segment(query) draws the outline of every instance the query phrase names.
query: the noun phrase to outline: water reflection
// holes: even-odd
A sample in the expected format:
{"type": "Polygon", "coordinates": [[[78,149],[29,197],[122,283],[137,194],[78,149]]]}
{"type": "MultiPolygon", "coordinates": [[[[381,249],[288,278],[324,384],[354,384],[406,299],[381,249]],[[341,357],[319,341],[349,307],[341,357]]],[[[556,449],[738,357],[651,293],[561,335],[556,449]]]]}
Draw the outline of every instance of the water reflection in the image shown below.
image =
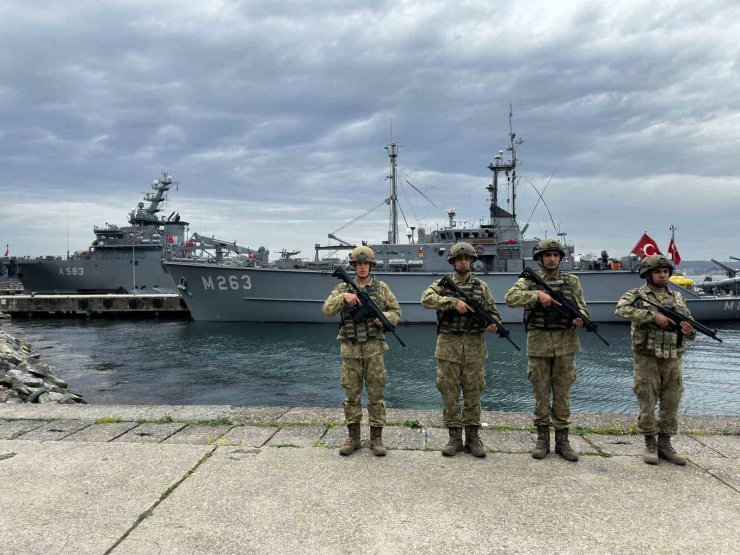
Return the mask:
{"type": "MultiPolygon", "coordinates": [[[[344,395],[339,383],[339,356],[335,325],[297,324],[227,324],[192,322],[140,322],[38,320],[7,323],[8,332],[29,339],[56,371],[91,403],[130,403],[340,406],[344,395]]],[[[634,413],[637,407],[631,388],[632,357],[629,348],[628,325],[602,324],[599,331],[612,345],[608,347],[586,331],[579,331],[584,350],[577,358],[578,378],[571,393],[573,411],[634,413]]],[[[682,413],[740,415],[740,374],[736,363],[740,350],[740,323],[721,324],[722,345],[703,336],[691,345],[684,364],[685,392],[681,407],[682,413]]],[[[400,326],[399,333],[409,346],[402,348],[389,336],[390,350],[385,357],[390,379],[386,391],[387,407],[440,410],[441,400],[435,386],[435,327],[427,325],[400,326]]],[[[488,339],[490,357],[486,367],[487,388],[481,400],[484,410],[531,411],[531,388],[526,378],[527,356],[493,334],[488,339]]],[[[520,324],[511,326],[512,338],[525,349],[525,331],[520,324]]]]}

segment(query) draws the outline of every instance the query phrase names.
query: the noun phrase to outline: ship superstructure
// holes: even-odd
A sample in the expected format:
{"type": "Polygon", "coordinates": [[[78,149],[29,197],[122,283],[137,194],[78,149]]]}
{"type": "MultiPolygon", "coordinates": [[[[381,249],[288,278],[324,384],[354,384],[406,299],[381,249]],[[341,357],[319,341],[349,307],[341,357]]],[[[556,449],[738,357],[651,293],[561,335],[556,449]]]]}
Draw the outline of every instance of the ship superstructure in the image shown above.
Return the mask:
{"type": "MultiPolygon", "coordinates": [[[[497,307],[506,322],[521,322],[522,309],[509,309],[503,301],[506,293],[526,266],[537,267],[530,254],[540,237],[525,238],[526,227],[520,228],[516,215],[516,198],[518,155],[517,148],[523,143],[512,130],[510,113],[508,156],[501,150],[487,167],[492,173],[491,183],[486,188],[489,195],[489,218],[476,226],[459,226],[456,221],[457,209],[449,208],[447,226],[428,232],[420,227],[416,238],[413,229],[408,230],[406,243],[399,242],[396,177],[397,145],[392,142],[386,147],[390,161],[389,229],[387,239],[371,245],[379,260],[372,274],[388,284],[401,304],[403,322],[433,322],[435,312],[423,309],[420,303],[421,292],[442,275],[451,272],[447,256],[450,247],[456,242],[465,241],[473,245],[478,256],[473,268],[476,275],[488,284],[497,302],[497,307]],[[508,187],[508,205],[502,206],[502,187],[508,187]]],[[[321,304],[337,282],[331,275],[333,267],[347,263],[337,258],[319,258],[322,250],[348,250],[356,245],[330,234],[329,238],[339,240],[339,245],[317,246],[314,260],[309,261],[292,258],[297,252],[284,251],[274,266],[240,267],[221,264],[197,264],[185,261],[169,261],[165,263],[195,320],[211,321],[304,322],[329,322],[321,313],[321,304]]],[[[617,301],[626,290],[644,284],[637,272],[639,258],[633,255],[614,260],[604,251],[600,257],[575,259],[573,245],[564,240],[565,234],[559,233],[558,237],[566,253],[560,268],[578,275],[584,290],[592,318],[600,322],[619,321],[614,312],[617,301]]],[[[681,289],[696,320],[740,320],[740,298],[735,295],[707,295],[695,290],[681,289]]]]}

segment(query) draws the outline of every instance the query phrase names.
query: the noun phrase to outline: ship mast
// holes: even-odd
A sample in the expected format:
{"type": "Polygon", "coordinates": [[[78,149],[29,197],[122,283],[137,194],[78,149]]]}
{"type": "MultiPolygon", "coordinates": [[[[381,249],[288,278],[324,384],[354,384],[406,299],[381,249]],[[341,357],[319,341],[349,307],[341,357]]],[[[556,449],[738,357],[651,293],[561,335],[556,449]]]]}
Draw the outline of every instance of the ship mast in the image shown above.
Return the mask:
{"type": "Polygon", "coordinates": [[[504,161],[504,151],[500,149],[495,157],[495,162],[488,165],[488,169],[493,172],[492,184],[487,187],[491,195],[490,216],[490,225],[496,226],[499,217],[505,217],[516,218],[516,210],[515,206],[516,192],[516,184],[517,146],[524,142],[521,138],[517,139],[512,127],[512,121],[513,113],[510,106],[509,122],[510,128],[510,145],[506,148],[511,154],[511,159],[507,162],[504,161]],[[505,173],[507,180],[510,180],[512,192],[511,203],[511,215],[502,210],[498,204],[498,190],[499,186],[498,179],[501,172],[505,173]]]}
{"type": "Polygon", "coordinates": [[[390,163],[390,174],[387,178],[390,182],[390,194],[388,201],[390,208],[389,221],[388,244],[398,244],[398,218],[397,195],[397,143],[392,142],[385,147],[388,152],[390,163]]]}

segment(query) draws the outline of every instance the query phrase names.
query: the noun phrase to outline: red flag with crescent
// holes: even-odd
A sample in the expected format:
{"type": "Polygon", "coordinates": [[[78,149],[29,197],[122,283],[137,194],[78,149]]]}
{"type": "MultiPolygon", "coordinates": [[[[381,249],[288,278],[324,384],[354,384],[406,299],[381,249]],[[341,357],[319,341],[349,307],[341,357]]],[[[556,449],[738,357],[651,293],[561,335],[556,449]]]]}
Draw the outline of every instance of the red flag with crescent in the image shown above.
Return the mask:
{"type": "Polygon", "coordinates": [[[6,246],[5,252],[3,256],[6,257],[10,256],[9,255],[9,246],[7,243],[6,246]]]}
{"type": "Polygon", "coordinates": [[[675,265],[679,265],[681,262],[681,258],[678,250],[676,246],[673,238],[672,237],[668,248],[668,252],[671,256],[672,260],[675,265]]]}
{"type": "Polygon", "coordinates": [[[631,252],[639,256],[644,259],[648,256],[656,254],[662,254],[658,247],[656,242],[645,232],[631,252]]]}

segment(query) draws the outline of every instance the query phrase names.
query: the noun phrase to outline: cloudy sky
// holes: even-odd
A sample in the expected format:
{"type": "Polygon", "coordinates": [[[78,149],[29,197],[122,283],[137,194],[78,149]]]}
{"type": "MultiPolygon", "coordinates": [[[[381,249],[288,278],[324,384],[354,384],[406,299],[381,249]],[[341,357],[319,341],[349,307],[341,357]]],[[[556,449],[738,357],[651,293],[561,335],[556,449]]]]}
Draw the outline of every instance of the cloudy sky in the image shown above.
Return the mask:
{"type": "MultiPolygon", "coordinates": [[[[740,8],[736,1],[514,2],[472,1],[367,2],[329,1],[264,2],[155,0],[57,2],[0,0],[0,244],[9,244],[12,255],[60,254],[88,246],[94,225],[126,223],[126,215],[164,168],[180,183],[168,200],[167,213],[176,209],[195,231],[276,252],[285,247],[312,257],[314,244],[388,197],[386,145],[392,135],[399,145],[400,198],[408,225],[432,227],[445,221],[444,209],[458,208],[458,220],[473,222],[487,216],[488,165],[507,142],[509,105],[513,106],[513,129],[523,138],[517,210],[521,225],[529,221],[529,234],[542,237],[564,231],[579,252],[608,250],[614,256],[627,254],[645,229],[666,249],[672,223],[683,259],[740,257],[737,232],[740,201],[740,8]],[[544,197],[553,219],[540,204],[531,216],[538,194],[549,181],[544,197]],[[408,179],[435,203],[431,204],[405,183],[408,179]]],[[[387,207],[383,206],[337,235],[351,241],[378,241],[387,237],[387,207]]]]}

